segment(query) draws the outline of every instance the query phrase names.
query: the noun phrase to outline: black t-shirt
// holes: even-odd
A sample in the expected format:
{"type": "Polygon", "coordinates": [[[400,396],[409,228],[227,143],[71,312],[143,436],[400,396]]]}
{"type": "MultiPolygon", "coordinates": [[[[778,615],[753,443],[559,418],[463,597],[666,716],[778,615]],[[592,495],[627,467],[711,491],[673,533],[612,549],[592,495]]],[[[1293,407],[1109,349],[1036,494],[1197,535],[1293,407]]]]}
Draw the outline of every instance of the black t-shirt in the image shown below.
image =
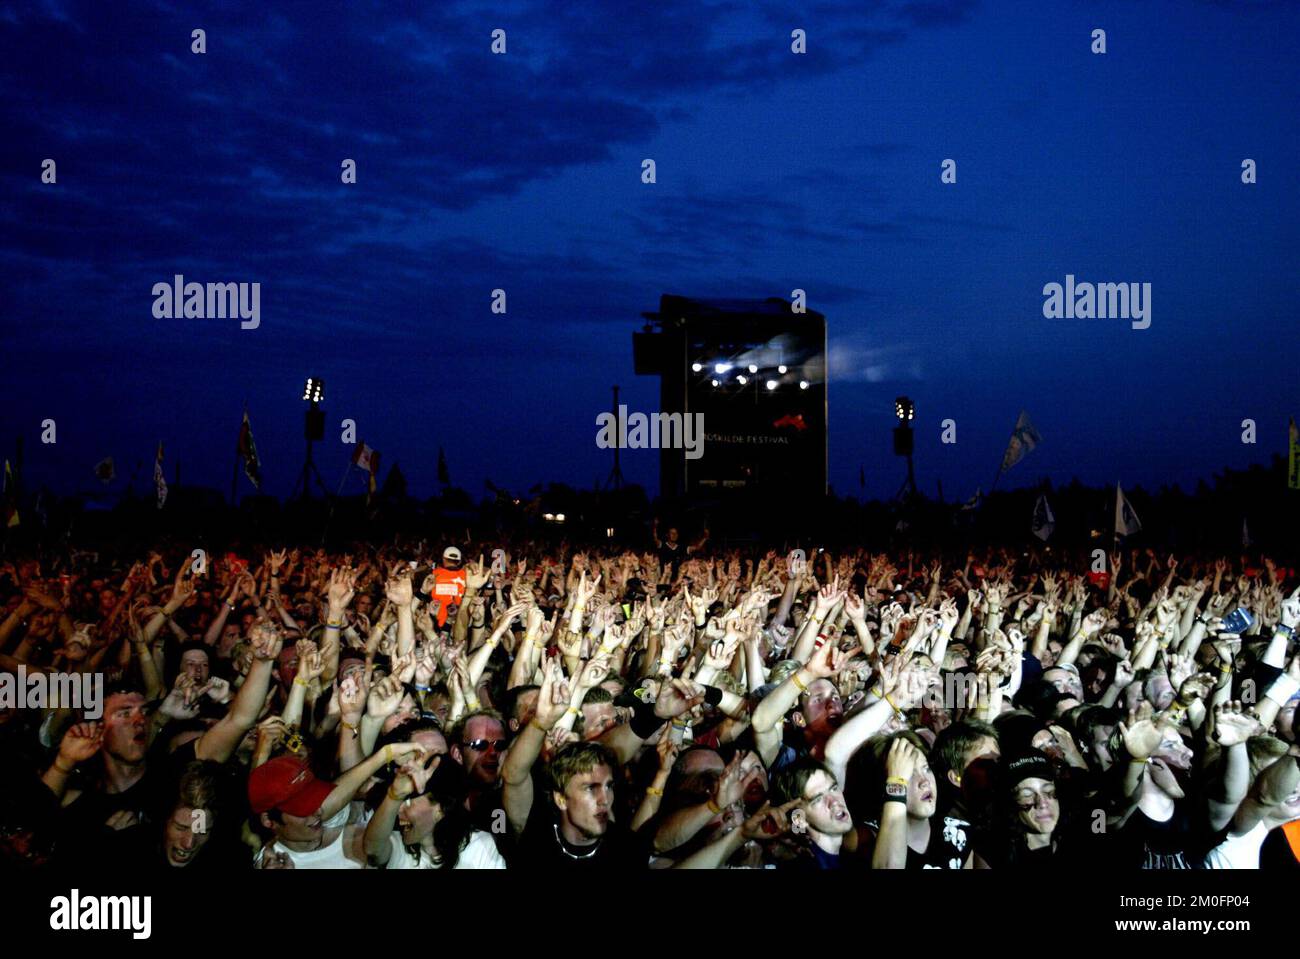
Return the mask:
{"type": "Polygon", "coordinates": [[[635,833],[619,822],[610,822],[604,836],[594,846],[582,847],[570,846],[559,832],[558,818],[548,798],[536,797],[526,827],[514,846],[509,864],[510,868],[545,870],[564,869],[583,869],[597,871],[638,871],[647,869],[652,852],[652,839],[645,830],[635,833]]]}
{"type": "Polygon", "coordinates": [[[1195,815],[1192,803],[1185,800],[1176,803],[1174,814],[1167,822],[1159,822],[1148,817],[1140,809],[1136,809],[1117,835],[1116,851],[1121,867],[1144,869],[1203,869],[1206,855],[1222,837],[1222,832],[1217,836],[1211,831],[1203,816],[1195,815]]]}

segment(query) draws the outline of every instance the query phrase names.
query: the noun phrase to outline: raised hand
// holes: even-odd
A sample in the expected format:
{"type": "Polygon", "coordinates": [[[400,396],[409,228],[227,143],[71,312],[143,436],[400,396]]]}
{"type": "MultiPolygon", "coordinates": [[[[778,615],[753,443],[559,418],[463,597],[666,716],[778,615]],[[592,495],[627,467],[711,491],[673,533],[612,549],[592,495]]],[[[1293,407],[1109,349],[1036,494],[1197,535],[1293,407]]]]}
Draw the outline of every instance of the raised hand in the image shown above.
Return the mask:
{"type": "Polygon", "coordinates": [[[397,608],[409,607],[413,600],[413,588],[409,567],[399,566],[387,581],[386,586],[386,598],[397,608]]]}
{"type": "Polygon", "coordinates": [[[704,687],[681,679],[674,679],[662,683],[655,701],[655,716],[664,719],[671,719],[683,714],[704,701],[704,687]]]}
{"type": "Polygon", "coordinates": [[[1163,733],[1153,718],[1154,710],[1150,703],[1143,702],[1134,710],[1130,711],[1127,723],[1121,722],[1118,726],[1126,749],[1133,758],[1139,760],[1146,760],[1158,749],[1163,739],[1163,733]]]}
{"type": "Polygon", "coordinates": [[[376,720],[384,720],[397,711],[401,703],[404,693],[403,685],[396,676],[388,676],[370,688],[367,700],[367,715],[376,720]]]}
{"type": "Polygon", "coordinates": [[[540,689],[536,708],[535,719],[538,725],[549,730],[564,716],[570,705],[572,693],[569,683],[565,680],[561,666],[554,660],[548,660],[543,671],[543,679],[540,689]]]}
{"type": "Polygon", "coordinates": [[[346,609],[353,599],[357,575],[354,571],[347,569],[335,569],[331,572],[326,597],[331,611],[340,612],[346,609]]]}
{"type": "Polygon", "coordinates": [[[1240,701],[1217,704],[1214,711],[1214,730],[1213,737],[1218,744],[1225,748],[1247,742],[1251,738],[1264,732],[1263,724],[1259,719],[1245,712],[1240,701]]]}
{"type": "Polygon", "coordinates": [[[253,625],[250,631],[250,638],[255,659],[262,661],[270,661],[276,659],[281,650],[283,638],[278,628],[268,621],[263,621],[253,625]]]}
{"type": "Polygon", "coordinates": [[[65,733],[59,747],[58,760],[71,772],[71,767],[92,757],[99,751],[102,745],[104,730],[103,724],[99,722],[86,722],[73,725],[65,733]]]}

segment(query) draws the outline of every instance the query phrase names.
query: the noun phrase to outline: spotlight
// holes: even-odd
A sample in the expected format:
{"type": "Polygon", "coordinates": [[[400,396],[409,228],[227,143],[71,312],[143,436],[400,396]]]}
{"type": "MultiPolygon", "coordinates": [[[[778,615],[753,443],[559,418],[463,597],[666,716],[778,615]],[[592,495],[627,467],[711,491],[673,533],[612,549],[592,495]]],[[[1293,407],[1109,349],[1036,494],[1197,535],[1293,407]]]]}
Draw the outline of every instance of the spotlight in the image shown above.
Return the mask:
{"type": "Polygon", "coordinates": [[[788,369],[787,365],[779,365],[778,368],[778,372],[783,375],[787,373],[788,369]]]}
{"type": "Polygon", "coordinates": [[[909,422],[914,419],[914,405],[909,398],[904,396],[896,398],[895,409],[895,413],[900,422],[909,422]]]}
{"type": "Polygon", "coordinates": [[[308,376],[306,382],[302,399],[308,401],[315,403],[323,402],[323,379],[308,376]]]}
{"type": "Polygon", "coordinates": [[[806,380],[801,380],[798,387],[802,390],[807,390],[811,384],[806,380]]]}
{"type": "Polygon", "coordinates": [[[542,515],[545,521],[551,522],[555,520],[555,514],[547,512],[542,515]]]}
{"type": "Polygon", "coordinates": [[[557,523],[561,523],[565,522],[565,514],[561,513],[557,513],[555,516],[555,520],[557,523]]]}
{"type": "Polygon", "coordinates": [[[730,363],[720,362],[715,365],[714,369],[717,374],[725,374],[732,368],[730,363]]]}
{"type": "Polygon", "coordinates": [[[778,384],[776,380],[768,379],[765,384],[767,390],[772,391],[776,389],[778,384]]]}
{"type": "Polygon", "coordinates": [[[738,374],[736,378],[738,382],[742,385],[747,384],[748,380],[746,376],[742,374],[738,374]]]}
{"type": "Polygon", "coordinates": [[[695,362],[691,367],[693,372],[698,373],[702,371],[703,367],[701,363],[695,362]]]}
{"type": "Polygon", "coordinates": [[[754,374],[758,372],[758,367],[751,363],[748,367],[748,371],[750,374],[754,374]]]}
{"type": "Polygon", "coordinates": [[[721,385],[719,380],[715,378],[711,380],[711,385],[716,388],[721,385]]]}

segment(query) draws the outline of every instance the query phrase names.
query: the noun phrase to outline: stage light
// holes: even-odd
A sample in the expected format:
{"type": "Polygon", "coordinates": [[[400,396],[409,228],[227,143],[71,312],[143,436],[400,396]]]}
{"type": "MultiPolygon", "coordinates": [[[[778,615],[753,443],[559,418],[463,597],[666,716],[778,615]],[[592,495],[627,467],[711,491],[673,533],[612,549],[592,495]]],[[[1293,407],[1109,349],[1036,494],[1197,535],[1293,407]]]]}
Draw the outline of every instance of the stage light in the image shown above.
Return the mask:
{"type": "Polygon", "coordinates": [[[785,365],[779,365],[778,368],[778,372],[783,375],[788,372],[788,367],[785,365]]]}
{"type": "Polygon", "coordinates": [[[807,390],[811,384],[806,380],[801,380],[798,387],[802,390],[807,390]]]}
{"type": "Polygon", "coordinates": [[[746,376],[742,374],[738,374],[736,378],[738,382],[742,385],[747,384],[748,380],[746,376]]]}
{"type": "Polygon", "coordinates": [[[550,522],[554,521],[555,515],[549,512],[543,514],[544,520],[550,522]]]}
{"type": "Polygon", "coordinates": [[[730,363],[717,363],[714,368],[715,372],[719,374],[725,374],[732,368],[730,363]]]}
{"type": "Polygon", "coordinates": [[[765,385],[767,390],[772,391],[776,389],[778,384],[776,380],[767,380],[765,385]]]}
{"type": "Polygon", "coordinates": [[[308,376],[306,382],[302,399],[308,401],[315,403],[323,402],[323,379],[308,376]]]}
{"type": "Polygon", "coordinates": [[[716,388],[721,385],[719,380],[715,378],[711,380],[711,385],[716,388]]]}
{"type": "Polygon", "coordinates": [[[758,372],[758,368],[757,365],[751,364],[748,367],[748,371],[750,374],[754,374],[758,372]]]}
{"type": "Polygon", "coordinates": [[[914,405],[909,398],[904,396],[896,398],[895,413],[900,422],[909,422],[914,419],[914,405]]]}
{"type": "Polygon", "coordinates": [[[615,534],[615,528],[607,528],[606,531],[607,538],[613,538],[615,534]]]}
{"type": "Polygon", "coordinates": [[[555,516],[555,520],[557,523],[561,523],[565,522],[565,514],[561,513],[557,513],[555,516]]]}
{"type": "Polygon", "coordinates": [[[693,372],[698,373],[702,371],[703,367],[701,363],[695,362],[691,367],[693,372]]]}

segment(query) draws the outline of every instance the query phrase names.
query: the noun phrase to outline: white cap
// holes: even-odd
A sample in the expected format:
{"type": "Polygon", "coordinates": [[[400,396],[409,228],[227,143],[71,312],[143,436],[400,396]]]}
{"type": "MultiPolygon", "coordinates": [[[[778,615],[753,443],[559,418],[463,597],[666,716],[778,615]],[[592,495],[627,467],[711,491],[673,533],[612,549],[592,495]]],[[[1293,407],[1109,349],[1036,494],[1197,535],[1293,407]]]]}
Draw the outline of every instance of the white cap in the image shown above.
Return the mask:
{"type": "Polygon", "coordinates": [[[444,560],[455,561],[459,561],[463,558],[460,551],[457,547],[452,546],[445,549],[442,555],[444,560]]]}

